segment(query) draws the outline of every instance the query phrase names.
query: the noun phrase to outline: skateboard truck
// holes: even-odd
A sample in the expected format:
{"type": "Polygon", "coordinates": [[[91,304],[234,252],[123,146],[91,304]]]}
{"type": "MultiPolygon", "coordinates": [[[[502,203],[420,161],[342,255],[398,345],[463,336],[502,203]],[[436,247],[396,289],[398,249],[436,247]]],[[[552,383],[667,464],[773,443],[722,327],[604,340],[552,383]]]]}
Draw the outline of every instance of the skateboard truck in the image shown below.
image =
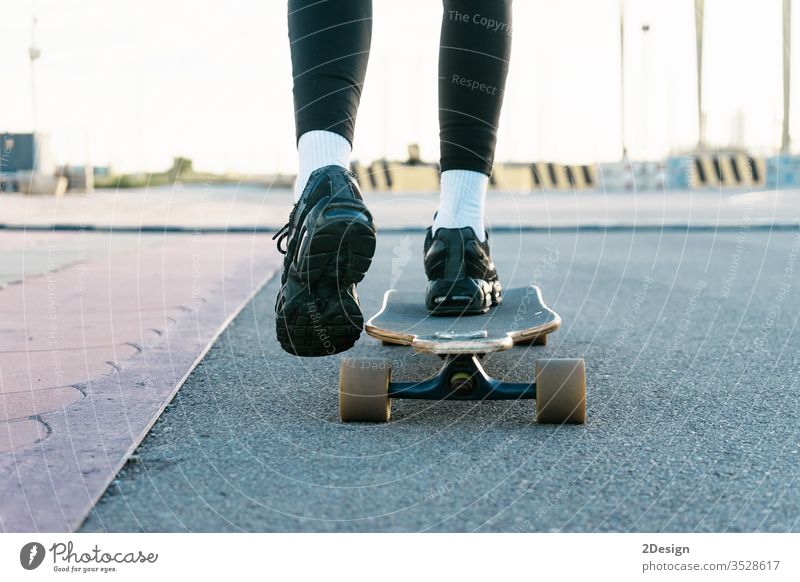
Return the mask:
{"type": "Polygon", "coordinates": [[[418,382],[391,382],[391,362],[380,358],[346,358],[341,361],[339,381],[339,417],[346,422],[387,422],[391,415],[391,399],[459,400],[503,400],[534,399],[536,403],[536,418],[539,423],[583,423],[585,419],[585,367],[583,359],[538,359],[535,363],[535,381],[530,383],[515,383],[502,381],[488,375],[475,354],[447,354],[441,370],[434,376],[418,382]]]}
{"type": "Polygon", "coordinates": [[[468,354],[445,355],[445,362],[437,375],[419,382],[390,382],[388,388],[389,398],[404,398],[438,400],[501,400],[534,399],[536,391],[535,383],[511,383],[494,378],[487,374],[476,355],[468,354]]]}

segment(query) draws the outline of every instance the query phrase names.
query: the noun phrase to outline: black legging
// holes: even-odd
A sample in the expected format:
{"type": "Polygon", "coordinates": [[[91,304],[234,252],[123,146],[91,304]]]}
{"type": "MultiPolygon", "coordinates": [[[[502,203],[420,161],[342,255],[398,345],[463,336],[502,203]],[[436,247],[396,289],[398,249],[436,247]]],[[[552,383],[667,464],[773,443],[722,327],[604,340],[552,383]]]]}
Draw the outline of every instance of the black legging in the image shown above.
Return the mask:
{"type": "MultiPolygon", "coordinates": [[[[464,169],[491,174],[497,131],[509,61],[511,40],[511,0],[443,0],[444,6],[439,55],[439,106],[441,170],[464,169]]],[[[297,137],[311,130],[326,130],[340,134],[352,143],[356,117],[370,50],[372,21],[372,0],[289,0],[289,31],[294,81],[294,97],[297,137]]]]}

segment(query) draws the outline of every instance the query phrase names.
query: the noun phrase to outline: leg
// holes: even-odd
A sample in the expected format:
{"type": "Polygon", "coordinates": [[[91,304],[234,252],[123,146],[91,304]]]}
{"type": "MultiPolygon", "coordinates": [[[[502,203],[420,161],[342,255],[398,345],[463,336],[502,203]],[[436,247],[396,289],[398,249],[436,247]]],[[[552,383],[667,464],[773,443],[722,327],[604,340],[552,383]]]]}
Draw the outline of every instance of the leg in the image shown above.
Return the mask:
{"type": "Polygon", "coordinates": [[[486,189],[493,162],[498,123],[503,99],[511,46],[511,0],[497,0],[486,2],[471,0],[445,0],[441,35],[439,65],[439,107],[442,186],[442,199],[434,228],[449,228],[471,226],[480,240],[484,239],[483,213],[486,189]]]}
{"type": "Polygon", "coordinates": [[[372,0],[289,0],[288,22],[294,84],[293,88],[297,139],[300,160],[294,198],[298,200],[313,170],[329,165],[348,166],[353,142],[355,123],[369,56],[372,26],[372,0]]]}
{"type": "Polygon", "coordinates": [[[498,125],[503,99],[511,49],[511,0],[495,0],[484,2],[473,0],[444,0],[444,7],[439,56],[439,110],[442,172],[457,170],[467,170],[481,173],[487,176],[491,174],[498,125]]]}
{"type": "Polygon", "coordinates": [[[285,351],[299,356],[325,356],[349,349],[357,340],[363,328],[363,319],[355,287],[364,277],[375,251],[375,227],[370,213],[364,203],[355,178],[348,168],[356,116],[369,53],[372,15],[370,0],[289,0],[289,33],[293,66],[295,110],[300,164],[295,192],[295,205],[287,223],[276,235],[279,250],[285,254],[280,290],[276,303],[276,335],[285,351]]]}
{"type": "Polygon", "coordinates": [[[441,161],[441,196],[439,208],[425,241],[425,266],[428,277],[427,304],[432,313],[481,313],[501,300],[501,288],[490,255],[484,224],[485,197],[492,165],[510,55],[511,37],[511,0],[497,0],[482,2],[475,0],[444,0],[439,63],[439,106],[441,161]]]}

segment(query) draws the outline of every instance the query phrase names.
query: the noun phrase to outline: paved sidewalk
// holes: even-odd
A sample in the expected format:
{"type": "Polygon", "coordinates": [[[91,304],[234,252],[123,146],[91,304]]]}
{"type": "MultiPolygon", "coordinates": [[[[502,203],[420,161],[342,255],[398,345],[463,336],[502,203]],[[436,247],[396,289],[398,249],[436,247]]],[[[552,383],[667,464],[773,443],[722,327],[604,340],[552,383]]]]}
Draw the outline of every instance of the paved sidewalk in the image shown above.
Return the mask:
{"type": "MultiPolygon", "coordinates": [[[[287,190],[216,185],[202,186],[178,185],[144,190],[103,190],[87,196],[73,195],[62,198],[34,198],[17,195],[0,195],[0,227],[53,228],[73,229],[85,227],[139,232],[143,228],[154,230],[262,231],[271,232],[284,224],[292,205],[292,194],[287,190]]],[[[626,193],[591,191],[541,191],[526,193],[491,191],[487,197],[487,220],[493,227],[511,229],[523,227],[537,229],[636,226],[640,228],[669,226],[690,227],[734,227],[744,223],[752,225],[797,225],[798,190],[764,191],[711,190],[626,193]]],[[[438,193],[370,193],[364,195],[381,231],[423,229],[429,225],[438,202],[438,193]]]]}
{"type": "Polygon", "coordinates": [[[0,261],[5,286],[0,292],[0,531],[64,531],[79,524],[215,337],[270,276],[279,262],[264,235],[124,235],[93,233],[33,233],[0,231],[0,246],[8,251],[0,261]]]}

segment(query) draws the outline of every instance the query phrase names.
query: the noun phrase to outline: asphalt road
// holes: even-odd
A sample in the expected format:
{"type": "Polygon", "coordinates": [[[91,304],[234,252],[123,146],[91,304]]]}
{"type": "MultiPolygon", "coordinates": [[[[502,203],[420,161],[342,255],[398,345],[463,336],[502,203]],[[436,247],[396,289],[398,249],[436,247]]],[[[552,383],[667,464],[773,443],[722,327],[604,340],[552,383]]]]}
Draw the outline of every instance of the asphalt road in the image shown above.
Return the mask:
{"type": "MultiPolygon", "coordinates": [[[[506,287],[538,281],[549,304],[562,316],[564,324],[545,347],[518,348],[486,358],[487,371],[516,382],[531,379],[536,356],[585,357],[588,381],[588,423],[583,426],[539,426],[533,421],[533,402],[455,403],[397,400],[388,425],[342,425],[337,419],[336,382],[340,356],[304,360],[283,353],[274,339],[273,304],[278,282],[273,280],[238,317],[199,366],[85,523],[84,531],[800,531],[800,334],[796,328],[800,311],[800,232],[744,229],[721,232],[637,231],[503,234],[492,239],[493,254],[506,287]]],[[[425,284],[421,266],[422,235],[382,235],[375,265],[359,289],[366,313],[377,310],[384,289],[391,285],[415,289],[425,284]]],[[[438,359],[386,346],[364,336],[348,355],[381,355],[393,360],[396,379],[415,379],[436,371],[438,359]]]]}

